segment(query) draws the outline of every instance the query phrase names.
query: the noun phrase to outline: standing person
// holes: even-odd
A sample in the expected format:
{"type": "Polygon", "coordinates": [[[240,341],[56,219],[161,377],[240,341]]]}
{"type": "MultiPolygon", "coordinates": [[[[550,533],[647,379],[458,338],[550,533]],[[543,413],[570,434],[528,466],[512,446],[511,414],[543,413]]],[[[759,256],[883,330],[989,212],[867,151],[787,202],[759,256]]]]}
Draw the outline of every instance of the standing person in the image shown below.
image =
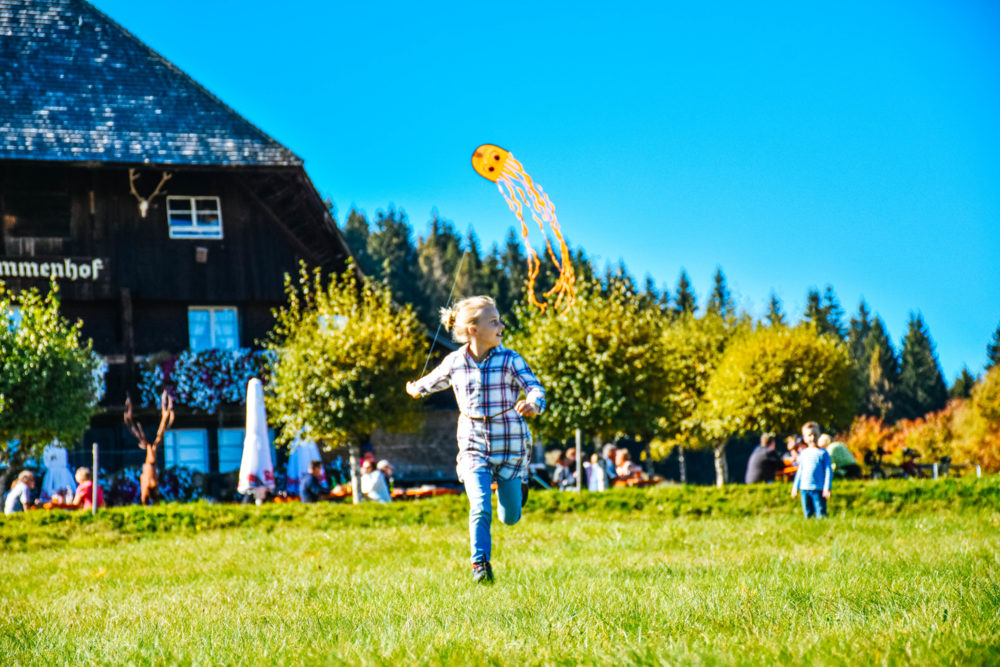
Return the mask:
{"type": "Polygon", "coordinates": [[[796,496],[797,491],[802,490],[802,505],[805,518],[817,517],[824,519],[827,515],[827,501],[831,495],[832,466],[829,452],[819,447],[820,428],[816,422],[808,422],[802,427],[803,438],[807,446],[798,456],[798,469],[794,478],[791,493],[792,497],[796,496]]]}
{"type": "Polygon", "coordinates": [[[765,433],[761,437],[759,446],[754,449],[749,458],[744,483],[749,484],[762,482],[773,483],[776,472],[784,466],[783,461],[776,451],[776,441],[773,433],[765,433]]]}
{"type": "Polygon", "coordinates": [[[602,457],[601,462],[604,467],[605,475],[606,488],[612,487],[617,476],[617,471],[615,459],[617,450],[614,444],[605,444],[602,450],[602,457]]]}
{"type": "Polygon", "coordinates": [[[465,344],[447,356],[437,368],[421,379],[407,383],[406,390],[414,399],[452,386],[461,412],[457,430],[458,447],[457,470],[470,502],[469,524],[473,582],[490,583],[494,580],[491,564],[491,483],[497,484],[498,514],[501,523],[512,525],[520,521],[522,504],[526,497],[531,435],[524,418],[537,415],[545,409],[545,391],[520,355],[502,346],[503,326],[493,298],[480,296],[463,299],[450,309],[441,309],[441,323],[452,332],[453,340],[465,344]],[[526,398],[518,400],[522,391],[526,398]]]}
{"type": "Polygon", "coordinates": [[[26,470],[22,470],[18,475],[15,481],[7,495],[5,500],[4,511],[5,515],[26,511],[32,506],[31,492],[35,486],[35,478],[33,472],[26,470]]]}
{"type": "Polygon", "coordinates": [[[592,456],[587,468],[587,486],[589,491],[595,492],[604,491],[608,488],[609,484],[606,467],[603,462],[601,455],[595,452],[592,456]]]}
{"type": "Polygon", "coordinates": [[[323,481],[322,461],[313,459],[310,463],[308,474],[304,475],[299,486],[299,494],[301,502],[306,503],[314,503],[320,500],[322,496],[326,491],[323,485],[323,481]]]}

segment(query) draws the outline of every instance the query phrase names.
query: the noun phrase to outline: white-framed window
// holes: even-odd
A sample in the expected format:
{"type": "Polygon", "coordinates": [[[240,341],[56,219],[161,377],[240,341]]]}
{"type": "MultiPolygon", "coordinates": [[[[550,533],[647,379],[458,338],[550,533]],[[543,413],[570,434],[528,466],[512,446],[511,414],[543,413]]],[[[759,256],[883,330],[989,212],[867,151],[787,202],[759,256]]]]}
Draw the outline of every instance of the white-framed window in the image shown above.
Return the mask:
{"type": "Polygon", "coordinates": [[[208,457],[208,444],[207,431],[203,429],[177,429],[166,432],[164,439],[166,467],[183,466],[195,471],[205,473],[209,472],[208,457]]]}
{"type": "MultiPolygon", "coordinates": [[[[226,473],[240,468],[246,430],[237,428],[225,428],[217,430],[218,444],[219,472],[226,473]]],[[[276,461],[276,454],[274,446],[274,429],[268,429],[268,434],[273,466],[276,461]]]]}
{"type": "Polygon", "coordinates": [[[169,239],[223,239],[222,226],[221,203],[219,197],[211,196],[167,196],[167,204],[169,227],[169,239]]]}
{"type": "Polygon", "coordinates": [[[238,315],[237,307],[209,307],[193,306],[188,308],[189,348],[195,352],[211,349],[233,350],[239,348],[238,315]]]}

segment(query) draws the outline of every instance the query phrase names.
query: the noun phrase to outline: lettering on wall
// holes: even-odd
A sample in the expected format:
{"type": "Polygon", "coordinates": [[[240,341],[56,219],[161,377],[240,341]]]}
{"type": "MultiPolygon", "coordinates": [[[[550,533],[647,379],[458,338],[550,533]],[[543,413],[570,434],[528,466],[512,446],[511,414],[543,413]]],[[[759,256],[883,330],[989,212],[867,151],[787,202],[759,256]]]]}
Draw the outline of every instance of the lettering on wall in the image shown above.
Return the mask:
{"type": "Polygon", "coordinates": [[[77,282],[98,281],[106,277],[108,264],[106,260],[101,258],[0,258],[0,278],[12,278],[66,281],[77,282]]]}

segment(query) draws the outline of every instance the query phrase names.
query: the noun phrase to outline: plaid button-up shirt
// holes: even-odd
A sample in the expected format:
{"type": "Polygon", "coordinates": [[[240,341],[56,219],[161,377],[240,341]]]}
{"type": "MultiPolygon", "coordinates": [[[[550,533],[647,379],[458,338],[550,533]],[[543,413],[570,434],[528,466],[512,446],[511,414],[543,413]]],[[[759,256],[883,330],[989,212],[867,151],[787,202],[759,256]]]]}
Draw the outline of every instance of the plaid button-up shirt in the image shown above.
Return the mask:
{"type": "Polygon", "coordinates": [[[513,409],[523,390],[526,401],[535,405],[540,413],[545,407],[545,391],[523,358],[517,353],[500,346],[493,348],[481,363],[477,363],[468,350],[468,344],[448,355],[438,367],[414,384],[421,397],[452,386],[461,412],[457,432],[459,451],[457,459],[460,479],[464,472],[489,466],[497,478],[505,480],[527,476],[531,437],[531,433],[524,419],[513,409]]]}

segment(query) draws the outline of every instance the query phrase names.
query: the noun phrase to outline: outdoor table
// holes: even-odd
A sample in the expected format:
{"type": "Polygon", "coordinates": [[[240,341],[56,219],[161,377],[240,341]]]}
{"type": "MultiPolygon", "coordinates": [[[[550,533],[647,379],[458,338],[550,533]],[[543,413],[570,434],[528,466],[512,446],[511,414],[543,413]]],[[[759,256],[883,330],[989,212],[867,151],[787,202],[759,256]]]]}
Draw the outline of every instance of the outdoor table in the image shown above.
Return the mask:
{"type": "Polygon", "coordinates": [[[79,509],[77,505],[62,503],[53,502],[49,501],[41,505],[42,509],[50,510],[57,509],[72,510],[79,509]]]}
{"type": "Polygon", "coordinates": [[[784,468],[776,472],[776,480],[785,481],[792,481],[798,469],[797,465],[791,465],[784,468]]]}

